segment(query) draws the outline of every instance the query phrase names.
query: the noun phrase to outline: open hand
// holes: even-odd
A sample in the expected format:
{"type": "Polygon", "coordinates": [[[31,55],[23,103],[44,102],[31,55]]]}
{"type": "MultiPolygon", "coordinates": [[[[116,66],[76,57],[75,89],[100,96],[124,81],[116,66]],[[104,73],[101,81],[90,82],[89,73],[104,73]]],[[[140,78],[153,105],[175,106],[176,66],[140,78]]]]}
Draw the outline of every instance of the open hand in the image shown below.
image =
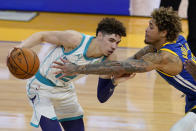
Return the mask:
{"type": "Polygon", "coordinates": [[[128,73],[130,74],[124,74],[120,75],[116,76],[118,75],[113,76],[114,80],[116,84],[119,83],[123,82],[132,78],[135,77],[136,73],[130,73],[132,74],[128,73]]]}
{"type": "Polygon", "coordinates": [[[59,71],[55,72],[55,74],[59,74],[61,73],[64,75],[62,75],[58,78],[63,78],[65,76],[72,76],[77,74],[78,73],[74,72],[76,69],[76,65],[72,63],[71,63],[67,60],[60,58],[61,62],[54,61],[53,63],[57,65],[53,65],[50,67],[60,69],[59,71]]]}

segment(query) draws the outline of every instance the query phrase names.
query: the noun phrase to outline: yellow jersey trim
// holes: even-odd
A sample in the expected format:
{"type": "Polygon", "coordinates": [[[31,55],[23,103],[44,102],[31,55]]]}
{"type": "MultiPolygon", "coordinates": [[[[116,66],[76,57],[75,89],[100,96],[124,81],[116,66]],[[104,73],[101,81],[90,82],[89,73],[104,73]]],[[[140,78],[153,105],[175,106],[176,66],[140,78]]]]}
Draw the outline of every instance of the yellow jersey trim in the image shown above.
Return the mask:
{"type": "MultiPolygon", "coordinates": [[[[159,50],[161,50],[169,52],[177,56],[178,56],[176,53],[169,49],[163,48],[161,49],[159,50]]],[[[169,77],[175,77],[171,75],[170,75],[159,70],[156,70],[163,74],[169,77]]],[[[167,44],[166,42],[165,45],[167,44]]]]}
{"type": "Polygon", "coordinates": [[[175,77],[171,75],[170,75],[159,70],[156,70],[159,72],[169,77],[175,77]]]}
{"type": "MultiPolygon", "coordinates": [[[[191,110],[196,109],[196,107],[195,105],[192,109],[191,107],[191,110]]],[[[185,115],[190,112],[190,110],[186,113],[185,114],[185,115]]]]}
{"type": "Polygon", "coordinates": [[[195,106],[191,109],[196,109],[196,106],[195,106]]]}
{"type": "Polygon", "coordinates": [[[176,41],[172,41],[174,42],[167,42],[160,47],[162,47],[168,44],[176,44],[176,41]]]}
{"type": "Polygon", "coordinates": [[[176,53],[169,49],[163,48],[161,49],[159,50],[161,50],[169,52],[177,56],[178,56],[176,53]]]}

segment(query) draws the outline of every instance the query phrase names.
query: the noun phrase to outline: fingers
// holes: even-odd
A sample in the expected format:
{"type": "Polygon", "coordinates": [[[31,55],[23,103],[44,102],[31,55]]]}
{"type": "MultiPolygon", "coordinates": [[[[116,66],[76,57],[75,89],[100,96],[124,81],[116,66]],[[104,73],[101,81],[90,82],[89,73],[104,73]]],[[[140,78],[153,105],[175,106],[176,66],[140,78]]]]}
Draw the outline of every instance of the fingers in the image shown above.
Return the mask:
{"type": "Polygon", "coordinates": [[[64,72],[60,71],[57,71],[53,73],[57,75],[64,72]]]}
{"type": "Polygon", "coordinates": [[[114,75],[113,77],[117,78],[124,77],[129,77],[130,76],[130,72],[129,74],[122,74],[114,75]]]}
{"type": "Polygon", "coordinates": [[[131,73],[133,74],[130,74],[122,77],[125,78],[127,80],[132,78],[135,77],[136,73],[131,73]]]}
{"type": "Polygon", "coordinates": [[[60,62],[54,61],[53,63],[57,65],[62,66],[65,64],[60,62]]]}
{"type": "Polygon", "coordinates": [[[71,63],[66,59],[60,58],[60,59],[63,63],[56,61],[53,62],[53,63],[58,65],[61,66],[62,66],[67,63],[71,63]]]}
{"type": "Polygon", "coordinates": [[[12,51],[16,50],[17,48],[18,47],[13,47],[9,50],[8,55],[8,57],[11,55],[12,51]]]}
{"type": "Polygon", "coordinates": [[[135,73],[124,73],[126,74],[114,75],[115,78],[126,77],[133,77],[137,74],[135,73]]]}
{"type": "Polygon", "coordinates": [[[61,65],[56,64],[58,65],[52,65],[51,68],[55,68],[63,70],[64,68],[64,66],[60,64],[61,65]]]}
{"type": "Polygon", "coordinates": [[[119,83],[123,82],[132,78],[137,74],[135,73],[131,73],[133,74],[125,74],[120,77],[115,77],[115,81],[118,83],[119,83]]]}
{"type": "Polygon", "coordinates": [[[63,74],[59,77],[57,78],[60,79],[68,75],[64,74],[63,74]]]}
{"type": "Polygon", "coordinates": [[[134,76],[135,78],[136,73],[134,73],[130,75],[129,79],[133,78],[134,76]]]}
{"type": "Polygon", "coordinates": [[[63,73],[62,71],[57,71],[53,73],[56,75],[61,74],[63,74],[56,78],[59,79],[60,79],[68,75],[64,74],[63,73]]]}
{"type": "Polygon", "coordinates": [[[130,77],[132,75],[130,74],[126,74],[122,75],[122,77],[130,77]]]}

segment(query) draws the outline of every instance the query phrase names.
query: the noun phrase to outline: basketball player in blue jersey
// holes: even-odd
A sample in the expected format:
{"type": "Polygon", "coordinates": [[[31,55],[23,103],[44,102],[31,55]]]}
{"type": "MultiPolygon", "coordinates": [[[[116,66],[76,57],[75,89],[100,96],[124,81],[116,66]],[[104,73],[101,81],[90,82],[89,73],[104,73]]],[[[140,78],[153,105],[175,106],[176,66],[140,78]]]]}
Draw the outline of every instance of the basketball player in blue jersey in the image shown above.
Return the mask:
{"type": "Polygon", "coordinates": [[[167,82],[182,92],[186,95],[186,104],[185,109],[186,115],[174,125],[171,129],[171,131],[193,131],[193,129],[196,124],[196,83],[190,73],[184,68],[183,64],[186,60],[190,60],[196,64],[196,59],[189,48],[188,44],[184,37],[178,34],[182,31],[181,23],[180,19],[176,12],[169,8],[159,8],[161,9],[156,9],[151,13],[152,18],[150,21],[145,33],[145,42],[147,46],[140,50],[133,56],[124,61],[118,61],[104,62],[95,64],[91,64],[78,66],[79,65],[74,65],[63,60],[64,64],[57,62],[56,61],[53,67],[61,70],[55,73],[64,73],[64,75],[77,74],[106,74],[117,75],[125,73],[138,73],[147,72],[152,70],[156,70],[167,82]]]}
{"type": "MultiPolygon", "coordinates": [[[[39,32],[34,34],[21,43],[17,48],[30,48],[44,42],[50,43],[53,45],[41,64],[39,70],[35,76],[28,81],[27,88],[27,94],[29,98],[33,108],[33,115],[31,123],[32,126],[37,127],[40,125],[43,131],[61,131],[59,120],[64,130],[69,131],[84,131],[83,114],[83,110],[78,102],[74,86],[71,82],[76,79],[77,75],[66,76],[62,77],[61,76],[62,74],[55,75],[54,73],[58,70],[50,67],[54,61],[62,61],[59,59],[65,59],[68,61],[77,65],[82,65],[92,63],[98,63],[104,60],[112,60],[116,58],[114,52],[121,40],[121,36],[126,36],[126,30],[121,22],[113,18],[104,18],[98,25],[96,32],[96,37],[91,36],[83,34],[73,30],[61,31],[53,31],[39,32]],[[61,77],[60,79],[57,77],[61,77]]],[[[111,80],[111,76],[101,76],[99,81],[103,87],[114,87],[113,81],[111,80]]],[[[103,91],[99,89],[100,95],[99,99],[104,101],[108,99],[111,95],[106,96],[101,94],[103,91]]],[[[119,78],[116,78],[120,81],[123,79],[119,78]]],[[[113,90],[109,92],[112,94],[113,90]]]]}

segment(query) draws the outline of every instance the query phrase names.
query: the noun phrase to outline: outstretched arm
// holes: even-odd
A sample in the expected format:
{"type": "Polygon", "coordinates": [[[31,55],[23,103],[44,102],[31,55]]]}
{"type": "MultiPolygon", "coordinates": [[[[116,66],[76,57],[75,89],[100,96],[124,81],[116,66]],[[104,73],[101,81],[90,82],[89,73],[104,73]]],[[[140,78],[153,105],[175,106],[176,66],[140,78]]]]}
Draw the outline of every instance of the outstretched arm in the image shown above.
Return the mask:
{"type": "Polygon", "coordinates": [[[56,74],[63,73],[67,75],[80,74],[91,74],[110,75],[118,75],[128,73],[140,73],[149,71],[154,69],[155,67],[154,63],[152,62],[159,61],[159,59],[160,59],[158,55],[154,53],[150,53],[146,55],[145,54],[146,58],[144,59],[138,59],[140,60],[132,59],[128,59],[124,61],[110,61],[94,64],[81,65],[77,65],[70,63],[65,60],[61,60],[65,63],[55,62],[53,63],[57,64],[52,66],[54,68],[62,69],[58,72],[56,72],[56,74]]]}
{"type": "Polygon", "coordinates": [[[128,59],[124,61],[110,61],[101,63],[84,65],[77,65],[70,63],[69,63],[65,60],[61,60],[65,63],[55,62],[53,63],[57,64],[52,66],[54,68],[60,69],[60,71],[56,72],[56,74],[63,73],[66,75],[81,74],[103,74],[119,75],[127,73],[141,73],[150,71],[154,69],[163,71],[164,72],[171,75],[175,75],[179,73],[182,69],[182,62],[179,57],[169,52],[165,51],[160,51],[156,53],[149,53],[145,55],[140,59],[139,60],[135,59],[128,59]]]}
{"type": "Polygon", "coordinates": [[[95,64],[91,64],[80,66],[76,66],[75,68],[75,72],[79,74],[104,74],[117,75],[121,74],[130,73],[136,72],[136,73],[149,71],[152,70],[151,67],[150,63],[147,62],[142,59],[138,60],[133,59],[129,59],[125,61],[112,61],[106,62],[95,64]]]}
{"type": "Polygon", "coordinates": [[[158,57],[156,53],[152,53],[156,51],[156,50],[153,46],[149,45],[141,49],[133,56],[128,58],[127,60],[123,61],[109,61],[97,64],[98,65],[88,65],[79,67],[78,65],[77,70],[76,74],[77,73],[82,74],[108,74],[113,75],[123,73],[121,74],[127,73],[131,73],[136,72],[134,73],[140,72],[138,73],[145,72],[152,70],[153,69],[152,65],[153,66],[151,62],[149,63],[143,59],[141,58],[144,56],[149,60],[153,62],[158,61],[160,61],[160,57],[158,57]],[[140,60],[133,60],[135,59],[142,59],[140,60]],[[152,56],[150,55],[153,54],[152,56]],[[154,59],[156,60],[153,60],[154,59]]]}

